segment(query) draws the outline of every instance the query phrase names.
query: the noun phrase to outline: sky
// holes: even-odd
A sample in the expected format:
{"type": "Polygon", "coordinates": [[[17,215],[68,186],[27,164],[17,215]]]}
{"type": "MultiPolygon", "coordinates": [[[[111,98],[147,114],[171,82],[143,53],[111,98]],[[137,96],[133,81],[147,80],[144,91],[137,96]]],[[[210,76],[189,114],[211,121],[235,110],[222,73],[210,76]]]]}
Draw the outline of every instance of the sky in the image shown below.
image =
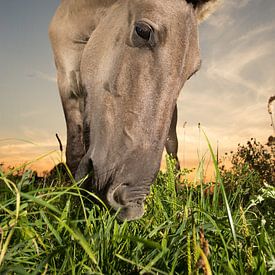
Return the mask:
{"type": "MultiPolygon", "coordinates": [[[[178,123],[179,155],[182,166],[197,167],[198,159],[204,156],[208,158],[206,141],[197,124],[200,123],[215,150],[218,142],[220,156],[227,152],[236,150],[239,143],[244,144],[249,139],[254,137],[264,144],[269,136],[273,134],[267,109],[267,103],[270,96],[275,95],[275,0],[225,0],[223,4],[215,13],[199,26],[202,65],[201,70],[186,83],[178,99],[179,119],[178,123]]],[[[0,0],[0,163],[7,165],[18,165],[27,161],[34,161],[32,167],[41,171],[49,169],[61,159],[55,134],[58,133],[63,143],[66,143],[65,121],[57,88],[54,63],[47,33],[48,25],[59,3],[59,0],[15,0],[11,1],[0,0]],[[38,161],[36,160],[46,154],[50,154],[38,161]]]]}

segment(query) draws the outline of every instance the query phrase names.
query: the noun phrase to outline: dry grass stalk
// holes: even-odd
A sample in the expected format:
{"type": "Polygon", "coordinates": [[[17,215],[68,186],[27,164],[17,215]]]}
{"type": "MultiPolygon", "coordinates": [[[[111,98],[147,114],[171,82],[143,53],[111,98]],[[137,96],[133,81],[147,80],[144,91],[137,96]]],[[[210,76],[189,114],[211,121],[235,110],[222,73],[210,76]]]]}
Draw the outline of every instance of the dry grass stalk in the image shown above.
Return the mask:
{"type": "Polygon", "coordinates": [[[275,132],[275,127],[273,118],[272,105],[273,101],[274,103],[275,97],[275,96],[271,96],[268,101],[268,107],[267,105],[268,111],[269,115],[270,113],[271,121],[271,125],[273,128],[274,134],[275,132]]]}
{"type": "Polygon", "coordinates": [[[210,255],[210,251],[208,241],[205,237],[203,228],[200,228],[200,233],[199,231],[200,239],[200,248],[199,246],[200,253],[200,257],[196,265],[196,269],[203,269],[204,275],[211,275],[212,273],[207,257],[210,255]]]}

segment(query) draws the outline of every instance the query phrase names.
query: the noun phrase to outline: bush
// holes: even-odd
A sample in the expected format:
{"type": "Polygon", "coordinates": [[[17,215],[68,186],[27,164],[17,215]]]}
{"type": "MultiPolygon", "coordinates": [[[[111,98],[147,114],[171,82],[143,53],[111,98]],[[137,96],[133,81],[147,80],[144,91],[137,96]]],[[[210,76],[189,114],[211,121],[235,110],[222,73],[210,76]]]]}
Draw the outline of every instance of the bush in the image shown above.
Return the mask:
{"type": "Polygon", "coordinates": [[[252,195],[257,194],[258,190],[266,184],[273,186],[275,186],[275,163],[274,154],[269,152],[268,149],[259,142],[255,141],[257,140],[253,138],[244,145],[238,145],[237,153],[232,153],[230,160],[232,167],[228,169],[223,166],[221,167],[221,171],[226,187],[231,191],[235,190],[240,184],[245,189],[245,195],[248,195],[248,199],[252,195]]]}
{"type": "Polygon", "coordinates": [[[246,145],[238,145],[238,149],[235,153],[231,152],[230,161],[233,167],[227,168],[224,166],[221,167],[221,173],[225,187],[230,197],[230,194],[234,195],[235,205],[237,206],[241,204],[247,206],[253,201],[257,201],[257,213],[258,213],[265,217],[270,216],[270,222],[267,223],[267,227],[274,232],[272,220],[272,216],[275,210],[275,202],[274,197],[268,196],[263,200],[258,201],[258,199],[263,194],[267,194],[266,190],[274,189],[275,185],[275,163],[273,144],[267,144],[272,148],[270,153],[268,147],[263,145],[255,139],[253,138],[248,141],[246,145]]]}

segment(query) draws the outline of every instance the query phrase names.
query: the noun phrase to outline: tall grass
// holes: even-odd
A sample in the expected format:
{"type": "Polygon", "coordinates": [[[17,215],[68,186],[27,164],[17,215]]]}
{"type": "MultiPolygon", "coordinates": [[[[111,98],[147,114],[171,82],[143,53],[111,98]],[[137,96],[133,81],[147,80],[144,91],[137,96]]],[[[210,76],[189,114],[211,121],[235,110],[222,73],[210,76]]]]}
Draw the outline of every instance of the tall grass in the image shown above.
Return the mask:
{"type": "Polygon", "coordinates": [[[269,186],[262,189],[261,197],[256,197],[246,205],[242,205],[242,190],[235,194],[226,194],[215,157],[209,145],[216,171],[216,182],[212,192],[208,191],[212,184],[208,184],[202,181],[195,185],[187,181],[179,185],[179,176],[175,174],[175,164],[171,158],[167,156],[167,171],[159,173],[158,177],[151,189],[151,194],[147,199],[145,216],[141,220],[130,222],[119,222],[116,218],[117,213],[113,213],[93,194],[81,188],[81,182],[75,182],[68,170],[63,171],[59,170],[49,178],[39,178],[31,171],[26,171],[21,175],[14,175],[0,171],[0,274],[202,274],[270,274],[275,271],[275,257],[274,238],[265,228],[265,217],[256,210],[261,200],[275,196],[275,189],[269,186]]]}

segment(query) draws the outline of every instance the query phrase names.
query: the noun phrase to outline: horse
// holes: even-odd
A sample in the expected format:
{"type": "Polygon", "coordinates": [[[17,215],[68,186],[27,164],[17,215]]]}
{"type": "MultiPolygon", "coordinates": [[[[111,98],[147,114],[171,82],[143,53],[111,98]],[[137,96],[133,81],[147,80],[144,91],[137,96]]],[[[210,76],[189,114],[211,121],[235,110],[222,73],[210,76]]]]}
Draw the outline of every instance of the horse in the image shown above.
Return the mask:
{"type": "Polygon", "coordinates": [[[115,210],[120,209],[119,216],[120,220],[132,220],[141,218],[144,213],[144,202],[158,173],[164,148],[177,160],[178,143],[176,130],[177,118],[177,99],[186,81],[200,69],[201,61],[198,40],[198,25],[205,16],[214,10],[218,0],[62,0],[49,26],[49,35],[53,51],[57,74],[57,80],[67,126],[67,138],[66,159],[68,166],[78,180],[91,173],[89,187],[96,192],[115,210]]]}

